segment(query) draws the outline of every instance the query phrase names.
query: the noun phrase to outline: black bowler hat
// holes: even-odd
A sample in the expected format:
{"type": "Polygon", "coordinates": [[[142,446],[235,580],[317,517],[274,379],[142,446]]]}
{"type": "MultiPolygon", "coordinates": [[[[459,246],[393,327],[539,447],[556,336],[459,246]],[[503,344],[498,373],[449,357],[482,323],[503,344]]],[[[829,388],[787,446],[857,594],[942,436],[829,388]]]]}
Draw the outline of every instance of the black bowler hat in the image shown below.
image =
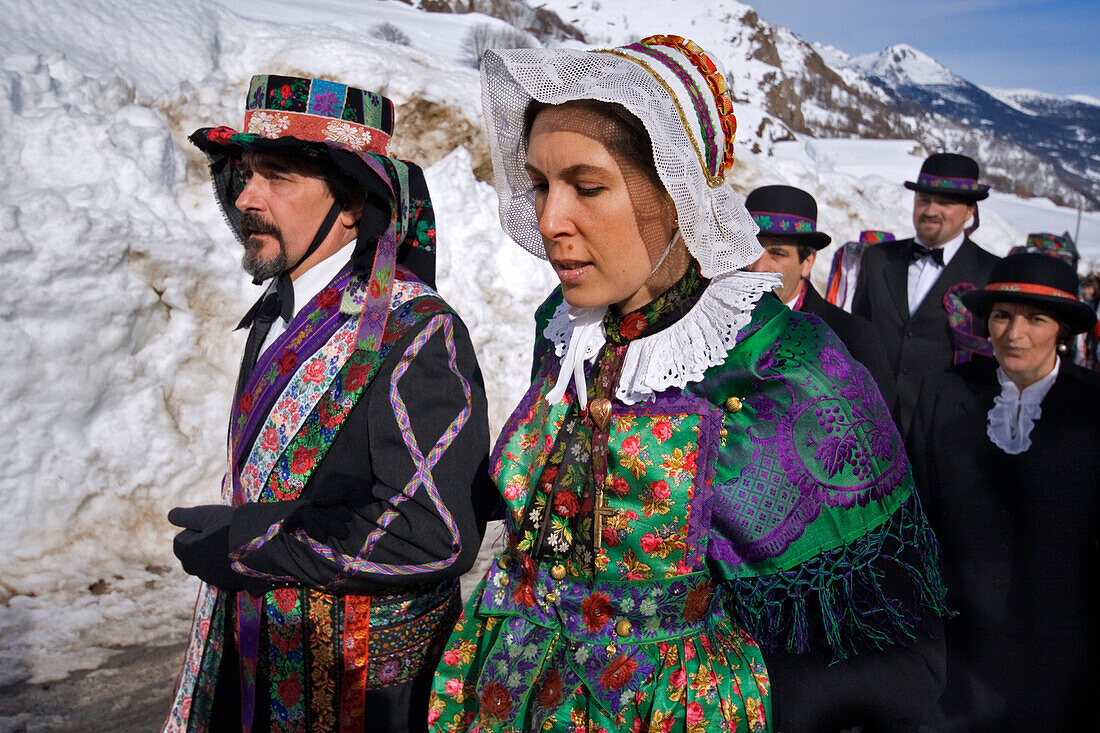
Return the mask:
{"type": "Polygon", "coordinates": [[[757,188],[748,195],[745,203],[746,207],[760,229],[759,235],[789,238],[800,244],[810,245],[817,251],[830,244],[831,238],[826,234],[816,231],[818,209],[815,200],[809,193],[794,187],[783,185],[773,185],[757,188]]]}
{"type": "Polygon", "coordinates": [[[972,203],[983,200],[988,197],[989,186],[978,183],[979,171],[978,164],[968,156],[949,153],[938,153],[930,156],[923,162],[917,182],[906,181],[903,186],[914,191],[948,196],[965,200],[972,203]]]}
{"type": "Polygon", "coordinates": [[[1049,311],[1075,334],[1089,330],[1096,321],[1096,312],[1077,298],[1078,280],[1074,269],[1058,257],[1033,252],[1008,255],[992,268],[989,282],[984,289],[967,292],[961,296],[963,303],[981,319],[986,321],[992,308],[998,301],[1029,304],[1049,311]]]}

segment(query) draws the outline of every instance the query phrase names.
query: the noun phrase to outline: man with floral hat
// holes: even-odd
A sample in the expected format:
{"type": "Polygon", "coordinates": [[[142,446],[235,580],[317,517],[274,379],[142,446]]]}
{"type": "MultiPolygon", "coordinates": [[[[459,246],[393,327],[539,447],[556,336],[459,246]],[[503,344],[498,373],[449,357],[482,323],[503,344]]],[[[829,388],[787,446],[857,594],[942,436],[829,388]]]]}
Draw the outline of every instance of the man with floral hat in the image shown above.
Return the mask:
{"type": "Polygon", "coordinates": [[[977,163],[967,156],[949,153],[936,153],[924,160],[917,182],[907,181],[905,187],[915,192],[913,212],[914,238],[881,244],[864,251],[851,312],[871,322],[880,335],[880,345],[895,376],[897,397],[891,409],[900,426],[907,426],[915,410],[920,383],[927,373],[945,369],[954,363],[957,351],[947,309],[948,291],[962,283],[981,289],[998,257],[981,249],[968,238],[979,225],[977,203],[987,197],[989,186],[978,183],[979,169],[977,163]]]}
{"type": "Polygon", "coordinates": [[[810,281],[810,274],[818,252],[831,242],[831,236],[817,230],[818,205],[810,193],[794,187],[783,185],[769,185],[752,190],[744,204],[760,229],[758,238],[764,250],[763,256],[748,268],[755,272],[776,272],[782,277],[782,283],[774,292],[790,309],[815,314],[834,331],[854,358],[868,368],[888,406],[894,399],[893,374],[884,358],[873,329],[864,319],[852,315],[823,299],[810,281]]]}
{"type": "Polygon", "coordinates": [[[434,219],[423,175],[416,165],[385,156],[393,126],[393,107],[388,98],[321,79],[256,75],[251,82],[243,133],[225,127],[200,129],[189,139],[209,156],[219,204],[244,248],[243,265],[257,283],[273,281],[239,325],[249,330],[230,419],[227,472],[222,485],[222,504],[173,509],[168,520],[182,528],[173,545],[184,569],[203,580],[184,666],[165,731],[339,730],[406,731],[425,728],[428,687],[441,647],[459,611],[458,577],[474,563],[485,522],[487,423],[484,390],[469,336],[459,318],[434,291],[434,219]]]}

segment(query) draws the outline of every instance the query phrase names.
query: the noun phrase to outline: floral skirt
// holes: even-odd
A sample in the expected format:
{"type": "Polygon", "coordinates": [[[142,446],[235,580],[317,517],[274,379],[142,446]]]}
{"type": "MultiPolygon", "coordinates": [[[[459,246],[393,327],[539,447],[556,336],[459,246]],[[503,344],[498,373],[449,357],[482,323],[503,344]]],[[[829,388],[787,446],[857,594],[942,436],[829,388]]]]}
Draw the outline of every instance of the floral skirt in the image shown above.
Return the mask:
{"type": "Polygon", "coordinates": [[[702,574],[664,581],[575,584],[554,596],[554,605],[519,606],[493,589],[495,568],[473,593],[447,644],[433,684],[428,721],[432,732],[461,731],[507,733],[522,731],[614,732],[619,731],[757,732],[771,730],[769,680],[757,644],[726,615],[718,598],[706,603],[706,613],[680,621],[680,630],[669,628],[669,608],[695,595],[688,608],[699,608],[699,592],[707,588],[713,597],[713,585],[702,574]],[[641,608],[649,612],[649,618],[639,618],[641,608]]]}

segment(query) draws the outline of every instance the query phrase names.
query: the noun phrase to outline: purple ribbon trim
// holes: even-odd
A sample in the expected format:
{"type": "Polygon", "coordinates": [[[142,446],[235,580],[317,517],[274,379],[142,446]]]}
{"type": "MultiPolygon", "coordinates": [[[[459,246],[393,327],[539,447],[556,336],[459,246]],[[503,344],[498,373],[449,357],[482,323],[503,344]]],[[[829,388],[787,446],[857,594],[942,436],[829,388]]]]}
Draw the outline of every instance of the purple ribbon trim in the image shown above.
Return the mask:
{"type": "Polygon", "coordinates": [[[917,183],[922,186],[937,189],[941,189],[960,190],[982,192],[988,190],[988,186],[979,183],[976,179],[939,176],[927,174],[919,174],[917,183]]]}
{"type": "Polygon", "coordinates": [[[758,212],[754,211],[749,213],[760,228],[762,234],[777,235],[800,233],[816,233],[816,224],[815,220],[790,214],[771,212],[758,212]]]}
{"type": "MultiPolygon", "coordinates": [[[[351,277],[350,265],[345,268],[293,318],[287,328],[259,357],[246,383],[240,386],[232,406],[230,417],[231,443],[235,465],[240,465],[245,450],[252,444],[252,438],[265,420],[273,404],[282,393],[304,359],[303,355],[311,355],[328,341],[349,316],[339,311],[339,299],[322,322],[317,323],[313,314],[319,311],[318,300],[327,289],[334,288],[342,293],[351,277]],[[297,363],[284,373],[277,369],[275,379],[268,380],[267,375],[285,351],[288,343],[297,344],[293,350],[297,363]],[[242,403],[245,399],[251,402],[247,416],[242,415],[242,403]]],[[[234,475],[235,496],[239,487],[238,476],[234,475]]]]}

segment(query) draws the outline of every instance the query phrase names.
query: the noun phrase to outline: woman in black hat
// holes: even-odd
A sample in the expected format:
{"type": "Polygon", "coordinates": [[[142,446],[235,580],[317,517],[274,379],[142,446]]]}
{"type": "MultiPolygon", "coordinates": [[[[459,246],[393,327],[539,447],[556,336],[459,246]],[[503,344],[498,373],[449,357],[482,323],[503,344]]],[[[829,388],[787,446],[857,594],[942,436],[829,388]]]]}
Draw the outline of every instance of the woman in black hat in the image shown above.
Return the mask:
{"type": "Polygon", "coordinates": [[[978,360],[927,378],[922,388],[917,414],[907,441],[918,484],[942,545],[950,600],[959,615],[947,626],[948,684],[940,706],[948,730],[1093,730],[1100,717],[1085,688],[1100,647],[1096,626],[1100,605],[1094,576],[1100,559],[1100,418],[1100,377],[1058,356],[1071,337],[1093,326],[1097,316],[1076,298],[1076,275],[1066,263],[1044,254],[1028,253],[1009,256],[994,267],[989,285],[962,297],[968,308],[987,323],[996,361],[978,360]]]}

